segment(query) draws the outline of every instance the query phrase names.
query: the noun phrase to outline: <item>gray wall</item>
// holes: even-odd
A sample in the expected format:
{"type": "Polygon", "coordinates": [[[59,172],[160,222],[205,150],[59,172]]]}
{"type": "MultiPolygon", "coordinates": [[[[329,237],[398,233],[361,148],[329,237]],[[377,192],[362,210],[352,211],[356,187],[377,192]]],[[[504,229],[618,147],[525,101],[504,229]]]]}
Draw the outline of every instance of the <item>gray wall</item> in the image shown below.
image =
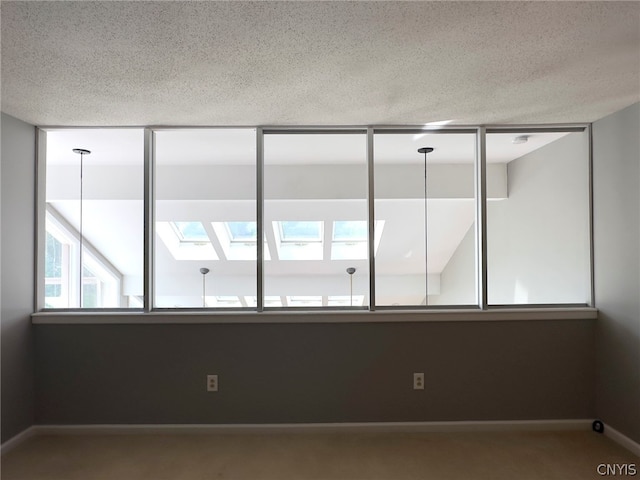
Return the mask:
{"type": "MultiPolygon", "coordinates": [[[[35,325],[37,390],[36,421],[40,424],[162,423],[264,423],[553,419],[595,418],[595,320],[559,320],[503,322],[481,321],[358,323],[309,323],[310,316],[300,315],[300,323],[212,324],[187,324],[161,325],[35,325]],[[205,392],[205,375],[213,373],[220,375],[220,392],[214,394],[205,392]],[[412,391],[412,372],[425,372],[426,391],[412,391]]],[[[417,320],[405,314],[398,320],[417,320]]],[[[281,318],[291,320],[290,312],[281,318]]],[[[467,242],[473,245],[472,233],[467,242]]]]}
{"type": "Polygon", "coordinates": [[[569,321],[349,323],[150,325],[36,325],[37,376],[38,396],[36,419],[39,424],[161,423],[251,423],[549,419],[593,418],[595,414],[594,395],[594,320],[569,321]],[[220,391],[214,394],[205,392],[205,374],[219,374],[220,391]],[[425,372],[426,390],[412,391],[412,372],[425,372]]]}
{"type": "Polygon", "coordinates": [[[1,441],[5,441],[34,424],[34,358],[33,335],[30,316],[33,310],[34,262],[34,193],[35,171],[35,128],[12,117],[2,114],[1,125],[1,277],[1,395],[2,408],[1,441]]]}
{"type": "MultiPolygon", "coordinates": [[[[89,423],[223,423],[460,420],[599,417],[635,440],[640,442],[640,197],[639,108],[638,104],[594,124],[596,300],[601,312],[598,322],[583,320],[498,322],[356,323],[159,325],[35,325],[37,385],[36,422],[44,424],[89,423]],[[203,380],[207,373],[220,374],[220,393],[206,394],[203,380]],[[427,388],[423,393],[411,390],[411,372],[425,371],[427,388]]],[[[32,201],[33,151],[27,152],[34,140],[28,126],[3,116],[2,205],[3,440],[30,424],[31,380],[27,309],[31,293],[30,221],[8,232],[7,197],[20,197],[23,206],[32,201]],[[9,163],[5,153],[22,135],[17,151],[28,159],[9,163]],[[8,315],[7,289],[11,289],[10,302],[21,304],[8,315]],[[21,228],[26,242],[11,245],[21,228]],[[29,284],[19,288],[6,282],[9,274],[12,282],[29,284]],[[4,327],[20,326],[6,336],[4,327]],[[16,131],[4,140],[7,127],[16,131]],[[14,263],[21,275],[11,274],[14,263]]]]}
{"type": "Polygon", "coordinates": [[[640,162],[640,104],[636,104],[594,123],[593,129],[594,149],[594,233],[596,304],[600,311],[597,332],[597,413],[604,421],[636,441],[640,442],[640,162]]]}

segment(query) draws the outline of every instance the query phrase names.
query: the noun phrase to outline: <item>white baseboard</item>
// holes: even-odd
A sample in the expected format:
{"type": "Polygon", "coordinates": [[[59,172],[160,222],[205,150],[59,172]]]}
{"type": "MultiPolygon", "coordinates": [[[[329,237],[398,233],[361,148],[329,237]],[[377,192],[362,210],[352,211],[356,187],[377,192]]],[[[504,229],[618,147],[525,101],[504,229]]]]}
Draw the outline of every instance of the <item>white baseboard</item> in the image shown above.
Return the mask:
{"type": "Polygon", "coordinates": [[[412,422],[352,423],[307,423],[285,424],[121,424],[95,425],[40,425],[36,427],[38,434],[187,434],[201,433],[205,434],[238,433],[333,433],[438,432],[513,431],[587,430],[591,428],[592,419],[577,419],[573,420],[494,421],[412,422]]]}
{"type": "Polygon", "coordinates": [[[605,423],[604,430],[604,435],[620,445],[626,448],[636,455],[640,457],[640,444],[631,439],[615,429],[605,423]]]}
{"type": "MultiPolygon", "coordinates": [[[[400,433],[457,432],[516,431],[554,431],[591,430],[592,419],[574,419],[570,420],[466,421],[420,422],[343,423],[307,423],[285,424],[112,424],[90,425],[38,425],[30,427],[1,445],[0,452],[2,456],[33,436],[45,434],[88,434],[97,435],[120,434],[178,434],[269,433],[400,433]]],[[[640,457],[640,444],[610,426],[605,424],[604,435],[640,457]]]]}
{"type": "MultiPolygon", "coordinates": [[[[352,423],[307,423],[285,424],[112,424],[90,425],[37,425],[29,428],[2,444],[1,455],[6,453],[33,436],[47,434],[68,435],[89,434],[94,435],[123,434],[213,434],[234,433],[238,434],[299,433],[395,433],[462,432],[510,431],[560,431],[591,430],[592,419],[574,419],[567,420],[470,421],[412,422],[352,423]]],[[[640,445],[608,425],[605,425],[604,435],[640,457],[640,445]]]]}
{"type": "Polygon", "coordinates": [[[21,432],[5,442],[1,444],[0,449],[0,455],[3,455],[16,447],[28,439],[34,436],[38,433],[38,427],[32,426],[21,432]]]}

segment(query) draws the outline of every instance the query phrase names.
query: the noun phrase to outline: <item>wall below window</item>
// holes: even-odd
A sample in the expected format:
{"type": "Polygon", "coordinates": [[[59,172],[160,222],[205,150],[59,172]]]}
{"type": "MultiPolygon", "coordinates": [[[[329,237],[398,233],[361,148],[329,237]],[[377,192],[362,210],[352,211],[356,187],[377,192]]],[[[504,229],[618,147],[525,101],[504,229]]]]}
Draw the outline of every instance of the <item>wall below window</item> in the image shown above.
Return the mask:
{"type": "Polygon", "coordinates": [[[34,363],[33,332],[30,315],[33,311],[34,267],[34,217],[35,153],[35,128],[3,113],[1,119],[1,267],[1,399],[2,406],[1,425],[1,439],[3,443],[34,424],[34,363]]]}
{"type": "Polygon", "coordinates": [[[596,305],[600,309],[597,332],[597,413],[603,420],[635,441],[640,443],[640,193],[640,104],[636,104],[594,123],[593,129],[594,159],[594,232],[596,305]]]}
{"type": "Polygon", "coordinates": [[[38,399],[36,414],[37,424],[109,424],[361,422],[554,419],[592,418],[594,414],[594,320],[478,321],[361,323],[303,323],[319,316],[299,316],[300,323],[125,325],[35,325],[36,338],[38,399]],[[219,374],[219,393],[208,393],[205,388],[206,374],[219,374]],[[412,372],[425,372],[425,391],[412,390],[412,372]]]}

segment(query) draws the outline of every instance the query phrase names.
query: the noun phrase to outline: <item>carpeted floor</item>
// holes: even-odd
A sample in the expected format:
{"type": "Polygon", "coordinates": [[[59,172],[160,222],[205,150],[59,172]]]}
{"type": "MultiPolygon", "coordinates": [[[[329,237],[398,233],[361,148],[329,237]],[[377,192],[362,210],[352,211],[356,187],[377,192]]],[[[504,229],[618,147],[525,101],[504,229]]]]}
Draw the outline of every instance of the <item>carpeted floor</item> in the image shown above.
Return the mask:
{"type": "Polygon", "coordinates": [[[414,480],[485,480],[544,480],[548,479],[579,480],[604,478],[597,471],[599,464],[633,464],[640,471],[640,458],[601,435],[588,431],[565,432],[390,433],[337,434],[333,433],[251,434],[101,435],[42,435],[30,439],[2,457],[1,480],[209,480],[213,479],[258,480],[414,480]]]}

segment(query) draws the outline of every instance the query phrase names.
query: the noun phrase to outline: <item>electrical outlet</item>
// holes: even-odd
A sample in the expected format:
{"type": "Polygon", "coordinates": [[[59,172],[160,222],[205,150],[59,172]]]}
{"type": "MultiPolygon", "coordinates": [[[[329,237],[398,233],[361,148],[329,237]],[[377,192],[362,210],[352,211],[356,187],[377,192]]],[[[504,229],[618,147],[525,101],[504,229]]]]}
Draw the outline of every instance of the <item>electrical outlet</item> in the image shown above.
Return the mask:
{"type": "Polygon", "coordinates": [[[413,389],[416,390],[424,390],[424,373],[419,372],[421,373],[414,373],[413,376],[413,389]]]}
{"type": "Polygon", "coordinates": [[[217,392],[218,390],[218,375],[207,375],[207,380],[206,384],[208,393],[209,392],[217,392]]]}

